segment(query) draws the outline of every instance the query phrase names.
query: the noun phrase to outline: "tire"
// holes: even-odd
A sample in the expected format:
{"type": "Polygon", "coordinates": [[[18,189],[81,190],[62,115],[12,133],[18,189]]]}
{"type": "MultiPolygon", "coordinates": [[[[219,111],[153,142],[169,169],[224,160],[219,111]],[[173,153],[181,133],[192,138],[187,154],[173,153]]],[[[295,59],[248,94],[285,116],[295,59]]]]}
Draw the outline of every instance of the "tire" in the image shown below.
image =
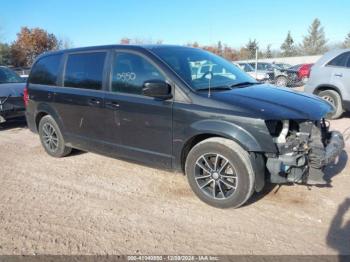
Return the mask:
{"type": "Polygon", "coordinates": [[[283,87],[287,87],[288,83],[288,79],[284,76],[279,76],[277,77],[275,82],[276,86],[283,87]]]}
{"type": "Polygon", "coordinates": [[[322,91],[317,95],[334,105],[335,109],[335,111],[331,114],[329,118],[332,119],[336,119],[340,117],[344,111],[343,109],[341,95],[340,97],[339,93],[333,90],[326,90],[322,91]]]}
{"type": "Polygon", "coordinates": [[[51,156],[58,158],[64,157],[70,154],[72,149],[69,147],[65,146],[65,142],[61,132],[55,120],[49,115],[47,115],[42,118],[39,123],[39,135],[41,143],[47,153],[51,156]]]}
{"type": "Polygon", "coordinates": [[[199,143],[192,148],[187,157],[185,167],[185,171],[190,186],[194,193],[204,202],[212,206],[219,208],[238,208],[246,202],[254,192],[255,175],[253,169],[249,153],[234,141],[222,138],[216,137],[207,139],[199,143]],[[215,169],[216,172],[207,173],[201,166],[207,169],[215,169]],[[215,168],[214,162],[218,160],[215,168]],[[228,161],[228,164],[224,165],[225,161],[228,161]]]}

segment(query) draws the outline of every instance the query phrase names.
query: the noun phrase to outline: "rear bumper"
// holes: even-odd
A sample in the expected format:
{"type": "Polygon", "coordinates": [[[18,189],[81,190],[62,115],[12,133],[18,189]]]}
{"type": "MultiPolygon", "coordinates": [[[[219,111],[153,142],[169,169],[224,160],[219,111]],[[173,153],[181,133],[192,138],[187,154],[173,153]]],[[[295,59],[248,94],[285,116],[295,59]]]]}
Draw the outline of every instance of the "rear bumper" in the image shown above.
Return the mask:
{"type": "Polygon", "coordinates": [[[6,97],[1,97],[0,100],[0,123],[5,122],[6,120],[18,117],[23,117],[24,115],[25,108],[24,106],[24,102],[22,97],[13,97],[10,96],[6,97]]]}
{"type": "Polygon", "coordinates": [[[15,118],[22,117],[25,115],[25,110],[23,107],[23,109],[5,110],[0,110],[0,123],[6,122],[7,120],[15,118]]]}
{"type": "Polygon", "coordinates": [[[27,111],[26,110],[25,114],[27,125],[29,129],[30,130],[35,133],[37,133],[37,129],[34,116],[27,111]]]}

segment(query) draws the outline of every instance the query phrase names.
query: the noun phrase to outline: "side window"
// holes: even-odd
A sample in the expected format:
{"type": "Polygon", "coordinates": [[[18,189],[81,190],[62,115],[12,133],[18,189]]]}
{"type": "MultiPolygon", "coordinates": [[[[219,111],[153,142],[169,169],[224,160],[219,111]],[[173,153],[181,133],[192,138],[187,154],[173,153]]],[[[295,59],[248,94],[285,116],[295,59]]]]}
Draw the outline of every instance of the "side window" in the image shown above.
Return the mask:
{"type": "Polygon", "coordinates": [[[61,60],[62,56],[62,54],[57,54],[59,55],[52,55],[46,56],[38,60],[35,64],[31,71],[29,79],[29,83],[36,84],[49,85],[53,85],[51,86],[57,85],[58,73],[61,60]]]}
{"type": "Polygon", "coordinates": [[[165,78],[156,67],[144,58],[136,54],[130,53],[126,53],[118,52],[115,57],[113,65],[112,78],[112,85],[111,90],[114,92],[118,92],[136,94],[142,94],[143,83],[148,80],[165,80],[165,78]]]}
{"type": "Polygon", "coordinates": [[[345,67],[348,59],[349,59],[350,53],[350,52],[346,52],[346,53],[341,54],[336,57],[327,64],[327,65],[334,66],[345,67]]]}
{"type": "Polygon", "coordinates": [[[349,68],[350,68],[350,53],[349,53],[347,62],[346,67],[349,68]]]}
{"type": "Polygon", "coordinates": [[[64,82],[64,86],[69,87],[82,88],[87,89],[102,90],[102,84],[104,64],[106,56],[106,52],[95,52],[93,53],[88,53],[72,54],[68,55],[68,57],[65,72],[64,82]]]}

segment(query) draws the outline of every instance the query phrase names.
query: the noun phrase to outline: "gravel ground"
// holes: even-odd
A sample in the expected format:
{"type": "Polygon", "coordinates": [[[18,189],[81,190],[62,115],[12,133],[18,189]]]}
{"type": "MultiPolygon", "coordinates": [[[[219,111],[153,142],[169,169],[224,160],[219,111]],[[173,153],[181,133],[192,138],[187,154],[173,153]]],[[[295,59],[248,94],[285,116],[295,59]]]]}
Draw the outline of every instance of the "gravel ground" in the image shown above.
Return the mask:
{"type": "MultiPolygon", "coordinates": [[[[90,153],[77,153],[62,159],[55,159],[48,156],[41,147],[38,136],[31,133],[24,124],[16,122],[3,125],[0,129],[0,162],[2,168],[0,174],[0,254],[204,254],[350,254],[350,200],[349,189],[350,179],[347,153],[350,149],[349,143],[336,165],[329,167],[326,172],[332,180],[330,187],[283,186],[279,188],[269,185],[262,193],[254,195],[248,204],[238,209],[219,210],[200,202],[191,191],[184,176],[138,165],[90,153]]],[[[332,121],[332,128],[343,131],[350,126],[349,115],[340,120],[332,121]]]]}

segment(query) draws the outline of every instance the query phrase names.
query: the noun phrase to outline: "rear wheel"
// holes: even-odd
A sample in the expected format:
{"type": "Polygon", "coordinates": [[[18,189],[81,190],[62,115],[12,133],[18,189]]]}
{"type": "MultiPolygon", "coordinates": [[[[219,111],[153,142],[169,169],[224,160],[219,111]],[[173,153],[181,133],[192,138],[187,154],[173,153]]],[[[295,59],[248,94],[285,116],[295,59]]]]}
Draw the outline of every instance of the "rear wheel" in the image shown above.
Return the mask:
{"type": "Polygon", "coordinates": [[[323,90],[325,91],[321,91],[318,95],[319,96],[332,104],[335,108],[335,110],[331,116],[330,114],[330,118],[332,119],[336,119],[340,117],[344,111],[342,105],[342,101],[341,97],[338,92],[337,92],[333,90],[323,90]]]}
{"type": "Polygon", "coordinates": [[[276,81],[276,85],[280,87],[286,87],[288,84],[288,79],[284,76],[280,76],[278,77],[277,77],[276,81]]]}
{"type": "Polygon", "coordinates": [[[52,156],[57,158],[66,156],[70,153],[72,149],[70,147],[66,147],[65,144],[62,134],[57,124],[53,118],[51,116],[47,115],[42,118],[39,123],[39,134],[42,145],[47,153],[52,156]]]}
{"type": "Polygon", "coordinates": [[[251,160],[248,153],[234,141],[222,138],[209,138],[199,143],[190,151],[186,160],[185,169],[189,184],[194,192],[201,200],[210,205],[221,208],[228,208],[232,207],[236,208],[244,204],[252,194],[254,190],[254,182],[255,178],[252,166],[251,160]]]}

